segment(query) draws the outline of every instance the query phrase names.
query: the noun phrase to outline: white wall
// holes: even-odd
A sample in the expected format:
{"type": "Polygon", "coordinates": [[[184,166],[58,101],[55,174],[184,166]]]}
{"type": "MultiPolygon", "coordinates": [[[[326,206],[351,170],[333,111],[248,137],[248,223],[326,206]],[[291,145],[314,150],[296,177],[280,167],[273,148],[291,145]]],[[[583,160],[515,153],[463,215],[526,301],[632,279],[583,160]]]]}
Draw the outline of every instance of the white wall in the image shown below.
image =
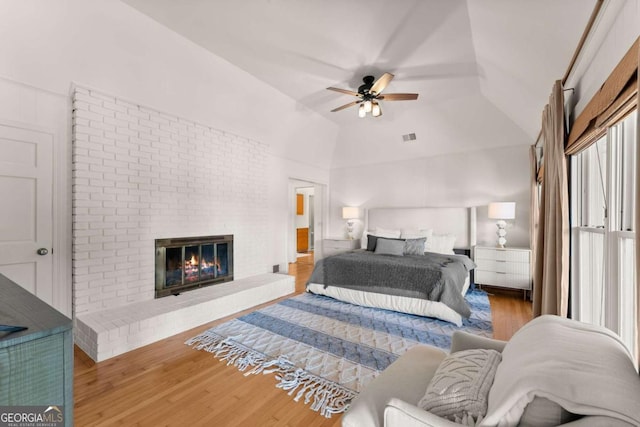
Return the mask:
{"type": "Polygon", "coordinates": [[[266,160],[266,144],[197,124],[191,121],[130,103],[100,92],[79,87],[74,92],[73,161],[73,241],[74,306],[76,314],[113,308],[134,302],[154,299],[155,285],[155,239],[230,234],[234,236],[234,277],[238,279],[268,272],[268,244],[266,160]]]}
{"type": "MultiPolygon", "coordinates": [[[[314,182],[328,182],[328,171],[337,133],[335,124],[300,106],[291,99],[238,68],[176,34],[127,5],[116,0],[0,0],[0,77],[30,85],[42,92],[50,91],[69,98],[72,82],[98,89],[118,97],[249,139],[258,141],[267,145],[268,240],[265,258],[269,264],[286,265],[289,196],[288,179],[293,177],[314,182]]],[[[56,171],[70,189],[69,169],[56,171]]],[[[59,211],[70,223],[71,211],[62,206],[59,211]]],[[[68,250],[62,263],[70,266],[71,258],[68,250]]],[[[15,102],[2,107],[16,108],[15,102]]],[[[65,120],[65,127],[70,119],[70,110],[65,120]]],[[[0,103],[10,102],[3,98],[0,103]]]]}
{"type": "Polygon", "coordinates": [[[477,244],[496,244],[495,221],[487,218],[487,204],[494,201],[516,201],[516,219],[508,229],[508,246],[529,246],[529,146],[523,146],[509,147],[433,157],[421,158],[413,160],[348,168],[332,169],[331,174],[330,217],[330,235],[343,236],[345,227],[341,215],[341,206],[373,207],[477,206],[477,244]]]}

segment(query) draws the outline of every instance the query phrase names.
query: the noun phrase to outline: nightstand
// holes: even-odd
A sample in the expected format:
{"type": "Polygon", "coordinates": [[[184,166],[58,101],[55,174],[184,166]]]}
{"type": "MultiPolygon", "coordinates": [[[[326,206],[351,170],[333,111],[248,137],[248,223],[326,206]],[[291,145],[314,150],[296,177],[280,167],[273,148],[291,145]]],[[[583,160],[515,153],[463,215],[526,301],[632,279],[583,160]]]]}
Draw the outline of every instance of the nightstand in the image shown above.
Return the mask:
{"type": "Polygon", "coordinates": [[[531,250],[527,248],[504,248],[476,246],[475,251],[474,260],[477,266],[475,270],[475,284],[494,286],[513,289],[520,289],[525,291],[525,297],[531,289],[532,282],[531,273],[531,250]]]}
{"type": "Polygon", "coordinates": [[[327,238],[323,240],[323,256],[327,257],[333,255],[344,252],[361,248],[360,247],[360,239],[331,238],[327,238]]]}

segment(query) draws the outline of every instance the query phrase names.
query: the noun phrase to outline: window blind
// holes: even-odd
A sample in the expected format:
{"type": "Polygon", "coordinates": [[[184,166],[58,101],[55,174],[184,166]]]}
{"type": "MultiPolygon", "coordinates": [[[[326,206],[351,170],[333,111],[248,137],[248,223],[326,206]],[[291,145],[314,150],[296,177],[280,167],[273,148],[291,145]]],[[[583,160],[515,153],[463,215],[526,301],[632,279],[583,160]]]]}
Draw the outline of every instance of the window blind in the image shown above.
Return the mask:
{"type": "Polygon", "coordinates": [[[638,38],[609,76],[600,89],[592,98],[572,125],[565,150],[565,154],[570,155],[575,154],[587,148],[592,144],[605,132],[607,127],[622,119],[637,107],[638,77],[638,55],[640,38],[638,38]]]}

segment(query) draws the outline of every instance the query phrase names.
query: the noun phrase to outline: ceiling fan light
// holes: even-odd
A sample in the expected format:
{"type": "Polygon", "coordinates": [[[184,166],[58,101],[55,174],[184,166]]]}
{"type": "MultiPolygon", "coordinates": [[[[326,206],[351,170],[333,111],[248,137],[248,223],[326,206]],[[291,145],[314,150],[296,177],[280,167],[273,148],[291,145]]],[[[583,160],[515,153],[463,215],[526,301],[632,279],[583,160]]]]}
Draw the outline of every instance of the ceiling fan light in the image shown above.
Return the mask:
{"type": "Polygon", "coordinates": [[[364,118],[366,115],[365,107],[364,104],[361,104],[358,110],[358,115],[360,118],[364,118]]]}
{"type": "Polygon", "coordinates": [[[365,113],[370,113],[372,110],[372,102],[370,100],[366,100],[364,103],[364,107],[365,113]]]}
{"type": "Polygon", "coordinates": [[[380,105],[377,103],[373,103],[372,108],[372,116],[374,117],[378,117],[382,115],[382,113],[380,105]]]}

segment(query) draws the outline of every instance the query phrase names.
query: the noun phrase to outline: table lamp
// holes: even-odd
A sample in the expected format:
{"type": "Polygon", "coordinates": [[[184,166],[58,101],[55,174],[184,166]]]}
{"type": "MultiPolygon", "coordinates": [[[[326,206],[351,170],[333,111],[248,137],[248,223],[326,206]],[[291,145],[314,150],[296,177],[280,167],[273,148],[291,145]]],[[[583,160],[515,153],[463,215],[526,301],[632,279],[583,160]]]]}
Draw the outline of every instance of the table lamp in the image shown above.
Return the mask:
{"type": "Polygon", "coordinates": [[[496,233],[498,237],[498,245],[500,248],[504,248],[507,241],[506,236],[507,232],[505,228],[507,219],[515,219],[515,210],[516,202],[495,202],[488,205],[488,217],[491,219],[497,219],[496,225],[498,229],[496,233]]]}
{"type": "Polygon", "coordinates": [[[359,218],[359,209],[356,207],[342,207],[342,218],[347,220],[347,230],[349,239],[353,239],[354,220],[359,218]]]}

